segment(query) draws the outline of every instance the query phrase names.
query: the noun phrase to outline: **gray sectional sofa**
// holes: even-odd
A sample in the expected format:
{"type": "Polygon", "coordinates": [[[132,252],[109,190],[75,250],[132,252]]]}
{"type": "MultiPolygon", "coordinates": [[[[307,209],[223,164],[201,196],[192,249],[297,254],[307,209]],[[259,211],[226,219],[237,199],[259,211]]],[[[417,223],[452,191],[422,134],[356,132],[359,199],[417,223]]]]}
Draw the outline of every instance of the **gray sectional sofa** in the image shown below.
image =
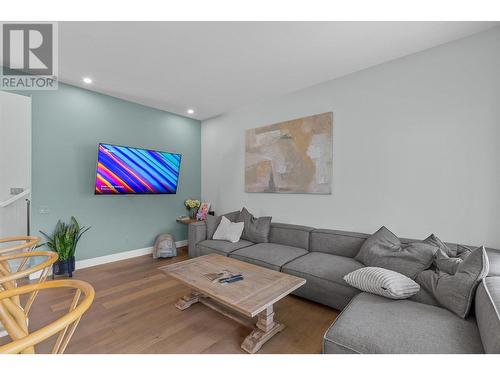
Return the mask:
{"type": "MultiPolygon", "coordinates": [[[[207,239],[207,231],[204,221],[189,225],[188,251],[191,257],[214,253],[220,254],[268,268],[305,278],[307,283],[297,290],[294,294],[342,311],[324,335],[323,352],[340,354],[361,353],[500,353],[500,250],[487,249],[490,266],[489,275],[480,285],[476,293],[473,313],[466,319],[462,319],[451,312],[426,300],[425,294],[418,299],[394,300],[363,292],[348,285],[343,279],[346,274],[365,266],[354,259],[369,234],[322,229],[303,226],[277,223],[271,223],[269,243],[256,244],[242,240],[236,243],[207,239]]],[[[400,239],[403,243],[414,242],[418,240],[400,239]]],[[[459,245],[447,243],[451,248],[459,245]]]]}

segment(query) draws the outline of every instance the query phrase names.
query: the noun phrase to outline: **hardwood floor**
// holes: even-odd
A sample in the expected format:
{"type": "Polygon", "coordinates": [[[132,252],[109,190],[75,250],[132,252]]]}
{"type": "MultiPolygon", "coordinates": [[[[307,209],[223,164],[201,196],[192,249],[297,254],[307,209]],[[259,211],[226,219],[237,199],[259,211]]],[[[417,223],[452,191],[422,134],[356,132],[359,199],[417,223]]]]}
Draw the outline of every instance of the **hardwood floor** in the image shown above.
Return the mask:
{"type": "MultiPolygon", "coordinates": [[[[74,277],[91,283],[96,291],[96,298],[92,306],[82,319],[65,353],[245,353],[239,346],[250,330],[199,303],[182,312],[173,306],[177,300],[188,292],[188,288],[157,270],[160,266],[187,259],[186,249],[182,248],[176,258],[157,260],[148,255],[76,271],[74,277]]],[[[258,353],[320,353],[323,334],[338,314],[336,310],[293,296],[288,296],[275,305],[277,319],[286,325],[285,330],[273,337],[258,353]]],[[[38,295],[30,315],[30,331],[47,324],[65,312],[70,303],[71,296],[63,291],[49,291],[38,295]]],[[[37,346],[37,353],[47,353],[51,347],[52,340],[37,346]]]]}

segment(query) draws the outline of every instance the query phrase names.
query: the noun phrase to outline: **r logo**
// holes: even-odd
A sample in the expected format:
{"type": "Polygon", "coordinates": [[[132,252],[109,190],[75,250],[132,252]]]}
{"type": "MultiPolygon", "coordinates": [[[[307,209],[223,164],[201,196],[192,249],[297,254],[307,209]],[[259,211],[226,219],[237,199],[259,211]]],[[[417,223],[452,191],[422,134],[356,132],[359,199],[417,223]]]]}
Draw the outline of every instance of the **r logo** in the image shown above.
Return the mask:
{"type": "Polygon", "coordinates": [[[3,36],[2,40],[3,44],[3,58],[4,66],[3,75],[41,75],[48,76],[54,74],[53,67],[53,24],[11,24],[7,23],[3,25],[3,36]],[[6,68],[13,69],[10,73],[6,68]]]}

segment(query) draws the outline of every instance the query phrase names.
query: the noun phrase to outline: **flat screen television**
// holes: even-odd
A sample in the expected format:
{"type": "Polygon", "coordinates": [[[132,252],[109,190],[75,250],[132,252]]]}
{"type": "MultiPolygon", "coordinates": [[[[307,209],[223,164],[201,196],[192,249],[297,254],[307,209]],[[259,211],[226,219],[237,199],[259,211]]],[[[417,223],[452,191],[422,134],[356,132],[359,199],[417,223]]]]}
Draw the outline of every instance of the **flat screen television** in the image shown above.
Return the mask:
{"type": "Polygon", "coordinates": [[[175,194],[177,190],[181,161],[181,154],[158,151],[100,143],[98,147],[98,152],[95,185],[95,195],[140,194],[175,194]]]}

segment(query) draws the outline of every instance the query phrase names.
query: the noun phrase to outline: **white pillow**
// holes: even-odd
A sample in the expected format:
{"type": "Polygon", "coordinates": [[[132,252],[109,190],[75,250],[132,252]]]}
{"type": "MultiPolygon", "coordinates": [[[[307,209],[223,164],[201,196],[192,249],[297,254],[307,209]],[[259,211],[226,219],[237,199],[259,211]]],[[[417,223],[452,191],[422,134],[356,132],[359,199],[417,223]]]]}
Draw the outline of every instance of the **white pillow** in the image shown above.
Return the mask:
{"type": "Polygon", "coordinates": [[[395,271],[377,267],[363,267],[344,276],[344,280],[350,285],[360,290],[393,299],[406,299],[417,293],[420,289],[420,285],[408,277],[395,271]]]}
{"type": "Polygon", "coordinates": [[[215,240],[225,240],[234,243],[239,241],[242,234],[244,227],[244,222],[233,223],[228,219],[224,216],[223,216],[220,223],[215,232],[212,238],[215,240]]]}

